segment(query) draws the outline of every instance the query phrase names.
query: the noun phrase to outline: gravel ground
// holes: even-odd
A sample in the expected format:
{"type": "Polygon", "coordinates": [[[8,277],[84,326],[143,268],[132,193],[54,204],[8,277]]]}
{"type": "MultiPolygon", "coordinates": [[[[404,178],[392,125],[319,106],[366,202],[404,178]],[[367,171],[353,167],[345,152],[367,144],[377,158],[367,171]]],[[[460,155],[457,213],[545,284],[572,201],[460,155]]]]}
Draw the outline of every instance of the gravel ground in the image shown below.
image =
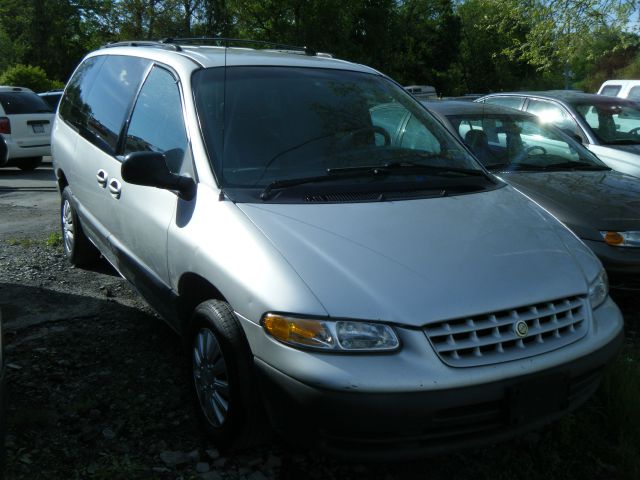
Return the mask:
{"type": "MultiPolygon", "coordinates": [[[[68,267],[60,247],[50,235],[53,222],[46,214],[47,222],[38,228],[33,222],[14,234],[7,231],[0,234],[0,310],[3,319],[7,368],[8,422],[5,478],[26,479],[113,479],[156,478],[217,480],[226,479],[372,479],[541,478],[544,470],[563,472],[566,467],[590,469],[616,473],[616,467],[594,460],[586,463],[554,448],[578,416],[509,444],[427,459],[422,462],[368,465],[346,464],[308,452],[291,450],[274,440],[270,445],[226,457],[209,444],[198,428],[189,392],[189,371],[177,337],[108,265],[98,265],[93,272],[68,267]]],[[[629,281],[615,280],[614,297],[625,313],[628,341],[635,344],[640,340],[640,290],[629,281]]],[[[38,217],[41,205],[16,203],[19,199],[10,202],[0,216],[0,224],[11,218],[15,221],[38,217]]],[[[580,410],[597,412],[598,405],[591,402],[580,410]]]]}

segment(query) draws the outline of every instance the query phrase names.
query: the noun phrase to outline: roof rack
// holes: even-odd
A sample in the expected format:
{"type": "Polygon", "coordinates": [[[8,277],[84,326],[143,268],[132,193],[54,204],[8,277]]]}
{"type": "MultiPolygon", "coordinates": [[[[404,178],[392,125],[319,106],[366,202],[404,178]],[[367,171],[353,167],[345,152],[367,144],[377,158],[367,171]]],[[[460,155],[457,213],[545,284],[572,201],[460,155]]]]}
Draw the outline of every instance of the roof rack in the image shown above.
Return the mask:
{"type": "Polygon", "coordinates": [[[220,43],[229,48],[229,44],[239,44],[268,46],[280,50],[284,50],[296,52],[301,52],[308,56],[315,56],[319,54],[312,48],[305,46],[295,46],[266,41],[231,38],[219,37],[194,37],[190,38],[167,38],[160,40],[161,44],[173,45],[179,47],[177,44],[189,44],[196,45],[206,43],[220,43]]]}
{"type": "Polygon", "coordinates": [[[144,41],[127,41],[111,42],[107,44],[102,46],[101,48],[108,48],[125,46],[138,47],[154,47],[174,50],[175,51],[182,51],[182,48],[178,45],[168,42],[160,41],[146,40],[144,41]]]}

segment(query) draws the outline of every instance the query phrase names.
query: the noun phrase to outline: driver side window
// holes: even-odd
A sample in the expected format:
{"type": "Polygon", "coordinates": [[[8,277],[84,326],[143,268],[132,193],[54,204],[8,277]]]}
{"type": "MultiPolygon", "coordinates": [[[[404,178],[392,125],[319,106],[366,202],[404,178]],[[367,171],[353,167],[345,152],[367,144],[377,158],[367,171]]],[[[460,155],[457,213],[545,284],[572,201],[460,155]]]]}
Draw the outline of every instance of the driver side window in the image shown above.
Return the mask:
{"type": "Polygon", "coordinates": [[[151,151],[163,153],[170,171],[177,174],[183,173],[185,153],[188,147],[188,142],[183,119],[181,99],[179,89],[175,79],[171,73],[164,69],[156,66],[149,74],[141,90],[132,114],[126,137],[125,154],[134,152],[151,151]]]}

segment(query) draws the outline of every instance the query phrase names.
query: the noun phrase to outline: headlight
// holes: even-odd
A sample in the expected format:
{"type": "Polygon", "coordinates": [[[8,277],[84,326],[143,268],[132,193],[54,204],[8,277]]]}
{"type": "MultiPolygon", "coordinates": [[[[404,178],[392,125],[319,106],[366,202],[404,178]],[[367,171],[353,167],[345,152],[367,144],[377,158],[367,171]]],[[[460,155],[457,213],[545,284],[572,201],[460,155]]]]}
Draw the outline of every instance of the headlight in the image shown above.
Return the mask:
{"type": "Polygon", "coordinates": [[[291,316],[273,313],[267,313],[262,317],[261,324],[268,335],[290,346],[338,352],[356,352],[389,351],[396,350],[400,344],[397,336],[391,326],[385,324],[350,320],[333,320],[306,318],[299,318],[291,316]]]}
{"type": "Polygon", "coordinates": [[[607,296],[609,291],[608,278],[605,270],[602,270],[595,279],[592,283],[589,288],[589,299],[593,310],[603,303],[607,296]]]}
{"type": "Polygon", "coordinates": [[[607,231],[600,231],[601,234],[606,244],[613,246],[626,247],[640,247],[640,231],[629,231],[625,232],[607,231]]]}

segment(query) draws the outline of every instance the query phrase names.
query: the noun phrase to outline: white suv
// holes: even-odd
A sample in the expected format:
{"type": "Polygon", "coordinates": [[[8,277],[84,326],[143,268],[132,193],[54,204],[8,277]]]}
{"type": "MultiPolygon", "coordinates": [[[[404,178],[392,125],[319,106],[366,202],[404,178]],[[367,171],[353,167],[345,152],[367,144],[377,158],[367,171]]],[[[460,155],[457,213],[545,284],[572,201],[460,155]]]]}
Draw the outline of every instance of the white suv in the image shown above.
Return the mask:
{"type": "Polygon", "coordinates": [[[50,155],[50,147],[51,125],[53,118],[52,110],[46,102],[31,90],[22,87],[0,86],[0,133],[6,141],[8,153],[5,158],[0,158],[0,167],[7,165],[14,165],[24,170],[31,170],[37,167],[42,161],[42,157],[50,155]]]}
{"type": "Polygon", "coordinates": [[[601,262],[569,230],[531,200],[486,171],[458,140],[398,84],[369,67],[324,57],[307,50],[232,48],[175,41],[168,43],[139,42],[109,46],[87,55],[70,79],[58,109],[53,132],[53,161],[61,196],[61,218],[66,255],[78,266],[99,252],[185,337],[191,364],[190,380],[202,424],[221,447],[245,446],[260,439],[261,428],[268,422],[291,438],[350,456],[410,456],[505,438],[551,421],[585,401],[598,385],[600,371],[620,346],[623,336],[621,312],[610,298],[601,262]]]}
{"type": "Polygon", "coordinates": [[[636,101],[636,102],[640,100],[640,80],[606,80],[601,86],[597,93],[601,95],[618,97],[636,101]]]}

